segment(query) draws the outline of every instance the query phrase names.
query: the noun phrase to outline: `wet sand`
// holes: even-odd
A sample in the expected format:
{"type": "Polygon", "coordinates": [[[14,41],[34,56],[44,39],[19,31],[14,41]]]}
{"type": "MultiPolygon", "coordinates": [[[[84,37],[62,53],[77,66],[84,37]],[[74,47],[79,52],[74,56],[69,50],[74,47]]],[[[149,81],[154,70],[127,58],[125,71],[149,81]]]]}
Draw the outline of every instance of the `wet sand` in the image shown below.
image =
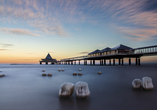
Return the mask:
{"type": "Polygon", "coordinates": [[[87,66],[81,65],[83,66],[75,65],[0,65],[0,74],[5,74],[6,76],[0,78],[0,110],[142,110],[140,109],[147,110],[156,110],[157,106],[156,101],[157,103],[157,66],[148,65],[134,66],[87,66]],[[84,81],[88,83],[91,94],[88,98],[84,99],[76,99],[75,93],[69,98],[58,98],[59,86],[64,82],[71,82],[75,84],[78,81],[84,81]],[[154,86],[155,86],[154,90],[150,91],[140,90],[133,90],[131,83],[133,79],[138,78],[142,79],[143,76],[148,76],[152,78],[154,86]],[[78,69],[81,68],[83,76],[73,76],[72,73],[75,72],[79,73],[78,69]],[[47,70],[43,73],[52,73],[52,77],[45,76],[47,77],[42,76],[42,69],[47,70]],[[64,69],[64,72],[59,72],[58,70],[59,68],[64,69]],[[102,72],[101,76],[97,74],[98,70],[102,72]]]}

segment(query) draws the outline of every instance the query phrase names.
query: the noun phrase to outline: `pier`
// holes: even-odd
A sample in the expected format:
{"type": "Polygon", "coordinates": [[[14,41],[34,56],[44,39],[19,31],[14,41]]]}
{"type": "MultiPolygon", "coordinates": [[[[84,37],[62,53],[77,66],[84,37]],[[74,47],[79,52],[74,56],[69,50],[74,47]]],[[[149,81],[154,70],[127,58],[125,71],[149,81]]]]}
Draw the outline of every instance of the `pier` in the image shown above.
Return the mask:
{"type": "Polygon", "coordinates": [[[88,55],[84,56],[74,57],[62,59],[56,63],[59,63],[57,64],[74,65],[72,64],[76,65],[76,61],[78,61],[80,66],[80,61],[83,60],[84,60],[84,65],[87,65],[87,61],[90,61],[90,65],[95,65],[95,61],[98,60],[100,61],[100,65],[106,65],[106,62],[108,59],[109,65],[115,65],[115,60],[118,59],[118,65],[124,65],[124,58],[128,58],[128,64],[131,65],[131,58],[135,58],[135,65],[140,65],[140,58],[144,56],[152,56],[157,55],[157,45],[144,47],[136,48],[132,48],[121,44],[117,46],[112,48],[107,47],[101,50],[98,49],[94,51],[89,53],[88,55]]]}

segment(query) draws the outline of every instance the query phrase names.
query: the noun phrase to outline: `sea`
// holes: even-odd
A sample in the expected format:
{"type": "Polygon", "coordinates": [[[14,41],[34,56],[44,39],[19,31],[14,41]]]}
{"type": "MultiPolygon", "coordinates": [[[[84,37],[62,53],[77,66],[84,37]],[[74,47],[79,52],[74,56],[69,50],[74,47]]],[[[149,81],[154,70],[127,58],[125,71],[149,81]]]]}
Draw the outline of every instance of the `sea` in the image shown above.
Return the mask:
{"type": "Polygon", "coordinates": [[[0,74],[5,74],[5,76],[0,78],[0,110],[157,110],[157,64],[141,64],[141,66],[131,65],[132,66],[127,65],[121,66],[115,65],[117,66],[103,66],[97,65],[93,66],[87,65],[41,65],[37,64],[25,65],[20,65],[0,64],[0,74]],[[62,83],[66,82],[70,82],[75,84],[79,81],[87,82],[91,93],[90,96],[84,99],[80,99],[76,98],[75,91],[71,97],[67,98],[63,98],[59,97],[59,88],[62,83]],[[141,79],[146,76],[151,77],[153,82],[154,88],[153,90],[147,91],[142,89],[138,90],[132,89],[132,81],[136,78],[141,79]],[[75,72],[82,72],[82,77],[77,75],[75,76],[71,75],[75,72]],[[50,73],[53,75],[50,77],[46,76],[42,76],[43,73],[50,73]],[[58,69],[64,69],[64,71],[58,71],[58,69]],[[45,68],[45,72],[41,71],[45,68]],[[101,74],[97,73],[101,70],[101,74]],[[81,71],[78,69],[81,68],[81,71]]]}

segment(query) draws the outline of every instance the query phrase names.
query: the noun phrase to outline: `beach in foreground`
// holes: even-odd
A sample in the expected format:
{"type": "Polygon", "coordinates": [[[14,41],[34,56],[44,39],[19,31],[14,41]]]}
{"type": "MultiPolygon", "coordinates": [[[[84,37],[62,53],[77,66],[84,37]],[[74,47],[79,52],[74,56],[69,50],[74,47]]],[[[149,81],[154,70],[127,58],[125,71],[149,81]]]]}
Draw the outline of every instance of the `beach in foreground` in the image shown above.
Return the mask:
{"type": "Polygon", "coordinates": [[[0,65],[0,74],[5,74],[5,77],[0,77],[0,110],[157,110],[157,105],[156,103],[157,99],[157,65],[125,66],[95,66],[73,65],[0,65]],[[84,99],[76,99],[75,93],[69,98],[59,98],[58,94],[59,90],[59,86],[64,82],[70,82],[74,83],[81,81],[87,82],[90,90],[91,94],[88,98],[84,99]],[[133,79],[138,78],[142,79],[143,76],[148,76],[152,78],[154,86],[154,90],[150,91],[140,90],[133,90],[131,83],[133,79]],[[82,76],[73,76],[72,73],[75,72],[79,73],[78,69],[81,68],[82,76]],[[42,76],[42,71],[43,69],[47,70],[43,73],[49,74],[47,73],[52,73],[52,77],[42,76]],[[64,69],[64,72],[58,70],[59,68],[64,69]],[[100,75],[97,74],[100,70],[102,74],[100,75]]]}

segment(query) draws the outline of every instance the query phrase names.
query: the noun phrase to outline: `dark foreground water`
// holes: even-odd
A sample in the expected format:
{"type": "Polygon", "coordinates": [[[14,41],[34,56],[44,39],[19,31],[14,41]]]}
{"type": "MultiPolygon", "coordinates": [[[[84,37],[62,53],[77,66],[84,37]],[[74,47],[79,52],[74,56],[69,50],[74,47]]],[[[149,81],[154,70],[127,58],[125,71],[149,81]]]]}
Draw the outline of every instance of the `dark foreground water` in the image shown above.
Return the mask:
{"type": "Polygon", "coordinates": [[[157,66],[155,65],[128,66],[96,66],[62,65],[0,65],[0,74],[5,74],[5,77],[0,78],[0,110],[157,110],[157,66]],[[58,98],[59,86],[64,82],[71,82],[75,84],[78,81],[84,81],[88,83],[91,94],[89,98],[83,99],[76,99],[74,94],[69,98],[58,98]],[[148,76],[152,78],[155,87],[153,91],[133,90],[131,83],[134,78],[141,78],[145,76],[148,76]],[[77,70],[81,67],[83,76],[73,76],[72,73],[75,72],[80,72],[77,70]],[[44,69],[47,71],[44,73],[51,73],[54,75],[51,77],[46,76],[46,77],[40,76],[43,74],[42,69],[44,69]],[[101,70],[102,74],[100,76],[96,73],[101,70]],[[65,71],[58,72],[59,68],[66,70],[65,71]]]}

